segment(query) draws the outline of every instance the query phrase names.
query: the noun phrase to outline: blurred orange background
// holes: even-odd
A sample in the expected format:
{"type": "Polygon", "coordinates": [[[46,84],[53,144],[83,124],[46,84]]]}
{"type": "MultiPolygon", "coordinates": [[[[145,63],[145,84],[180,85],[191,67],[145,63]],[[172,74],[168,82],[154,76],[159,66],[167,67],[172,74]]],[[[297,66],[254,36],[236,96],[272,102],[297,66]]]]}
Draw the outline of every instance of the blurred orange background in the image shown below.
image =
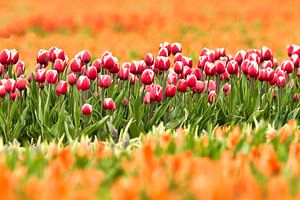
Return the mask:
{"type": "Polygon", "coordinates": [[[46,49],[54,45],[64,49],[70,58],[77,52],[83,49],[89,49],[95,57],[99,57],[105,49],[110,51],[123,62],[129,59],[137,59],[143,57],[147,51],[156,52],[159,44],[164,41],[180,41],[183,45],[183,52],[196,59],[201,49],[206,46],[210,48],[225,47],[228,53],[234,54],[236,50],[247,48],[261,48],[263,44],[271,48],[277,57],[281,58],[286,57],[286,45],[290,43],[300,44],[300,0],[257,0],[253,1],[243,0],[212,0],[208,1],[200,0],[176,0],[172,1],[156,0],[142,0],[138,1],[130,0],[125,1],[121,0],[100,1],[92,0],[81,1],[77,0],[54,0],[50,1],[20,0],[9,1],[0,0],[0,49],[7,48],[15,48],[20,51],[21,59],[33,65],[39,48],[46,49]]]}

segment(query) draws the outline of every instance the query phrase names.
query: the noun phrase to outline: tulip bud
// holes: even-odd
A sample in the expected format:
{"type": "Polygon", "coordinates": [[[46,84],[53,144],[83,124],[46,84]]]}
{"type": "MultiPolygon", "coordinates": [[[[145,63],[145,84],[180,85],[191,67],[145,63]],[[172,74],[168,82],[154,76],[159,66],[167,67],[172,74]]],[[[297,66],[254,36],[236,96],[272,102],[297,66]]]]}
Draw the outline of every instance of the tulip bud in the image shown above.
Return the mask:
{"type": "Polygon", "coordinates": [[[116,110],[116,107],[115,102],[111,99],[113,98],[105,98],[103,102],[103,108],[106,110],[116,110]]]}
{"type": "Polygon", "coordinates": [[[208,95],[208,102],[211,103],[216,101],[217,97],[217,95],[215,91],[210,91],[208,95]]]}
{"type": "Polygon", "coordinates": [[[178,82],[177,90],[180,92],[181,92],[185,93],[187,89],[187,81],[183,79],[180,79],[178,82]]]}
{"type": "Polygon", "coordinates": [[[19,54],[17,50],[15,49],[14,49],[10,51],[10,60],[11,64],[16,64],[19,60],[19,54]]]}
{"type": "Polygon", "coordinates": [[[18,77],[23,74],[24,74],[25,70],[25,62],[21,61],[18,61],[15,66],[15,72],[18,77]]]}
{"type": "Polygon", "coordinates": [[[180,43],[176,42],[175,42],[171,44],[171,51],[173,55],[177,55],[175,54],[180,53],[182,52],[182,45],[180,43]]]}
{"type": "Polygon", "coordinates": [[[176,92],[176,90],[177,90],[175,85],[173,84],[167,84],[165,92],[166,96],[171,98],[175,96],[176,92]]]}
{"type": "Polygon", "coordinates": [[[46,73],[45,69],[41,68],[43,69],[37,69],[36,73],[35,74],[35,81],[41,83],[43,83],[44,82],[46,77],[46,73]]]}
{"type": "Polygon", "coordinates": [[[7,93],[11,93],[15,92],[16,88],[16,81],[13,79],[7,79],[7,80],[4,85],[5,87],[5,89],[7,93]]]}
{"type": "Polygon", "coordinates": [[[273,58],[272,52],[271,49],[265,46],[263,46],[261,52],[261,56],[263,60],[272,60],[273,58]]]}
{"type": "Polygon", "coordinates": [[[16,84],[16,88],[21,91],[25,89],[26,89],[26,85],[27,83],[25,79],[21,77],[19,79],[18,77],[16,84]]]}
{"type": "Polygon", "coordinates": [[[299,100],[299,94],[297,93],[295,93],[293,97],[294,102],[298,102],[299,100]]]}
{"type": "Polygon", "coordinates": [[[72,59],[70,63],[70,67],[71,71],[76,73],[77,72],[81,72],[82,68],[82,63],[80,59],[79,58],[76,58],[72,59]]]}
{"type": "Polygon", "coordinates": [[[48,51],[46,50],[40,49],[38,53],[37,58],[36,57],[37,63],[38,63],[42,65],[46,65],[48,64],[48,60],[49,56],[48,55],[48,51]]]}
{"type": "Polygon", "coordinates": [[[149,66],[153,65],[154,61],[154,57],[152,53],[147,53],[144,60],[145,60],[146,65],[149,66]]]}
{"type": "Polygon", "coordinates": [[[287,72],[288,73],[292,73],[294,70],[294,66],[293,62],[289,60],[284,60],[286,61],[283,61],[281,65],[281,69],[287,72]]]}
{"type": "Polygon", "coordinates": [[[68,92],[67,91],[68,86],[66,81],[60,80],[57,85],[56,88],[56,93],[58,96],[60,95],[64,95],[68,92]]]}
{"type": "Polygon", "coordinates": [[[223,88],[222,89],[225,95],[228,96],[229,96],[229,95],[231,91],[231,85],[227,83],[223,86],[223,88]]]}
{"type": "Polygon", "coordinates": [[[184,67],[182,62],[180,61],[176,61],[174,64],[173,69],[174,67],[174,71],[178,74],[181,74],[183,71],[183,67],[184,67]]]}
{"type": "Polygon", "coordinates": [[[89,66],[86,72],[87,77],[91,80],[95,80],[96,79],[98,74],[97,69],[96,67],[92,66],[90,68],[89,66]]]}
{"type": "Polygon", "coordinates": [[[286,82],[286,77],[284,76],[278,76],[277,78],[277,82],[276,83],[279,88],[283,88],[285,86],[286,82]]]}
{"type": "Polygon", "coordinates": [[[122,67],[119,72],[118,75],[121,81],[122,80],[128,80],[130,71],[129,68],[122,67]]]}
{"type": "Polygon", "coordinates": [[[192,88],[196,86],[196,83],[197,79],[195,75],[191,74],[192,75],[188,75],[187,78],[187,83],[188,87],[192,88]]]}
{"type": "Polygon", "coordinates": [[[101,70],[102,64],[100,59],[95,59],[92,65],[92,66],[96,67],[98,74],[101,70]]]}
{"type": "Polygon", "coordinates": [[[158,56],[168,57],[169,56],[168,51],[166,48],[161,48],[160,50],[159,48],[158,56]]]}
{"type": "Polygon", "coordinates": [[[232,75],[233,74],[237,74],[238,72],[238,63],[234,60],[232,60],[228,62],[227,65],[227,72],[232,75]]]}
{"type": "Polygon", "coordinates": [[[216,61],[216,65],[215,63],[216,67],[216,70],[218,74],[221,74],[225,72],[226,62],[220,61],[216,61]]]}
{"type": "Polygon", "coordinates": [[[151,69],[147,69],[142,73],[141,78],[141,80],[144,85],[149,85],[153,83],[154,81],[155,75],[154,77],[154,73],[151,69]]]}
{"type": "Polygon", "coordinates": [[[88,64],[91,60],[91,54],[88,50],[84,50],[80,52],[80,58],[84,64],[88,64]]]}
{"type": "Polygon", "coordinates": [[[53,68],[59,73],[65,72],[64,71],[67,65],[66,61],[64,61],[60,59],[56,59],[54,62],[53,68]]]}
{"type": "Polygon", "coordinates": [[[259,69],[258,65],[255,61],[251,61],[249,64],[248,71],[248,75],[253,78],[256,78],[257,77],[259,73],[259,69]]]}
{"type": "Polygon", "coordinates": [[[74,85],[76,84],[76,75],[74,73],[70,73],[69,75],[68,73],[67,79],[69,84],[73,86],[74,85]]]}
{"type": "Polygon", "coordinates": [[[6,94],[6,90],[4,85],[0,85],[0,97],[3,98],[4,98],[6,94]]]}
{"type": "Polygon", "coordinates": [[[110,87],[110,86],[112,82],[112,80],[111,76],[107,75],[100,75],[100,78],[98,80],[98,85],[102,88],[106,88],[110,87]]]}
{"type": "Polygon", "coordinates": [[[80,90],[84,91],[90,89],[90,81],[87,76],[81,75],[77,81],[76,85],[78,90],[80,90]]]}
{"type": "Polygon", "coordinates": [[[9,65],[10,63],[10,51],[7,49],[3,49],[0,53],[0,63],[4,65],[9,65]]]}
{"type": "Polygon", "coordinates": [[[56,83],[58,79],[58,74],[56,70],[48,70],[46,73],[46,79],[45,79],[48,84],[56,84],[56,83]]]}
{"type": "Polygon", "coordinates": [[[85,115],[91,115],[92,113],[92,106],[89,104],[87,103],[83,105],[81,109],[82,114],[85,115]]]}
{"type": "Polygon", "coordinates": [[[163,94],[162,87],[159,85],[153,85],[153,86],[150,92],[150,100],[153,102],[157,102],[157,103],[161,102],[162,98],[163,98],[163,94]]]}

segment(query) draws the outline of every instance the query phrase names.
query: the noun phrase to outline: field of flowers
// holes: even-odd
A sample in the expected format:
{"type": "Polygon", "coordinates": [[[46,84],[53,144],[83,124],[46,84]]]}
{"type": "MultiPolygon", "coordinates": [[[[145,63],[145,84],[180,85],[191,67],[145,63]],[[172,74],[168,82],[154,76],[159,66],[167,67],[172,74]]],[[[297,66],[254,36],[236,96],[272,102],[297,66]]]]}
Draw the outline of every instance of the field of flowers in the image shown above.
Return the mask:
{"type": "Polygon", "coordinates": [[[300,199],[300,128],[299,124],[300,112],[299,92],[300,62],[300,2],[296,0],[227,1],[223,0],[184,0],[161,1],[155,0],[112,0],[108,1],[86,0],[46,1],[24,0],[0,1],[0,199],[189,199],[300,199]]]}

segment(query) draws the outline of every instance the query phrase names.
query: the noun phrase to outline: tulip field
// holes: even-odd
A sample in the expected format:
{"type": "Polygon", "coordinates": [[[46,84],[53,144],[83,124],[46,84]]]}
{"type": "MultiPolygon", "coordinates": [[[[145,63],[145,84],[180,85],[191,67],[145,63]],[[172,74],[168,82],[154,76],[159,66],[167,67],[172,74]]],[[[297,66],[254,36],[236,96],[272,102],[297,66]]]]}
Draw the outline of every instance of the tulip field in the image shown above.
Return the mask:
{"type": "Polygon", "coordinates": [[[24,200],[39,199],[199,199],[300,199],[300,193],[300,44],[299,35],[300,3],[295,0],[288,0],[284,3],[279,0],[266,0],[250,2],[242,6],[240,0],[226,1],[212,0],[208,2],[192,0],[180,1],[118,0],[104,1],[88,0],[83,4],[78,0],[39,2],[28,0],[0,1],[0,200],[20,199],[24,200]]]}

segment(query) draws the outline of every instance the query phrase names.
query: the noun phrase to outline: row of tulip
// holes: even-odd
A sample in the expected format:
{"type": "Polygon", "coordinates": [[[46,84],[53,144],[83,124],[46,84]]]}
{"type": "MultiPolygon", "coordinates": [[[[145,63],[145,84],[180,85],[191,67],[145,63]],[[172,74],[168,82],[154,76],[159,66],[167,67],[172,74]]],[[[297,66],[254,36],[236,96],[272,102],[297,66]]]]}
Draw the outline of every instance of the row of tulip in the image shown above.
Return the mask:
{"type": "Polygon", "coordinates": [[[280,129],[276,129],[270,124],[259,122],[254,130],[247,124],[241,127],[234,126],[224,127],[213,127],[199,136],[192,133],[190,129],[180,129],[166,131],[164,126],[154,127],[148,135],[132,139],[127,136],[128,132],[124,130],[118,141],[113,141],[113,137],[105,142],[83,138],[79,141],[72,141],[68,146],[62,145],[61,140],[57,143],[38,142],[35,146],[20,147],[18,141],[8,145],[0,145],[0,190],[2,199],[126,199],[201,199],[205,196],[205,199],[300,199],[299,184],[300,167],[299,152],[300,130],[295,121],[290,121],[280,129]]]}
{"type": "Polygon", "coordinates": [[[193,131],[200,131],[210,125],[246,122],[253,122],[257,119],[267,120],[280,125],[291,118],[297,118],[299,114],[298,76],[300,76],[299,60],[300,54],[300,46],[289,44],[287,49],[289,58],[278,64],[270,48],[239,50],[234,57],[226,53],[224,47],[213,50],[206,48],[201,50],[196,66],[191,58],[182,54],[182,44],[165,42],[160,44],[159,50],[156,57],[151,53],[147,53],[143,60],[120,63],[110,52],[106,52],[99,58],[94,59],[89,51],[85,50],[81,51],[70,60],[63,50],[53,46],[48,50],[39,50],[36,60],[37,64],[34,71],[26,75],[25,61],[19,60],[19,53],[15,50],[4,49],[0,53],[0,96],[1,101],[0,118],[0,131],[6,143],[16,138],[21,141],[43,139],[49,140],[65,135],[68,141],[82,135],[95,135],[101,138],[106,137],[110,134],[118,135],[120,130],[131,121],[130,132],[132,138],[148,131],[154,125],[162,121],[169,128],[183,127],[189,124],[193,127],[193,131]]]}

